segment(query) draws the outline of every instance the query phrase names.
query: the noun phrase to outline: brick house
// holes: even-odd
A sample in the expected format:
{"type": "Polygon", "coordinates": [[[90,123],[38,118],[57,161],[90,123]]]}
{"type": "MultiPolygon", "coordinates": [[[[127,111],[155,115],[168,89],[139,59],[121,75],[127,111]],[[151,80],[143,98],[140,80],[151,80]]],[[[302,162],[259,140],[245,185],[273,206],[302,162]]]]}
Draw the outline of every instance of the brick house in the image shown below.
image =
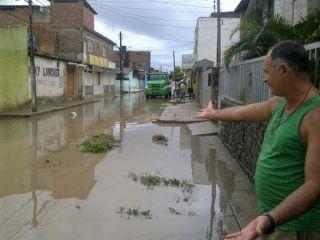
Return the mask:
{"type": "MultiPolygon", "coordinates": [[[[96,96],[113,95],[115,87],[115,63],[109,61],[116,43],[112,41],[94,30],[94,17],[97,13],[86,0],[50,0],[50,6],[45,7],[33,6],[33,29],[35,40],[35,46],[36,54],[43,56],[55,57],[66,61],[65,80],[65,91],[64,96],[67,101],[96,96]]],[[[28,19],[29,11],[28,6],[16,6],[0,5],[0,27],[21,26],[28,26],[29,18],[28,19]]]]}
{"type": "MultiPolygon", "coordinates": [[[[126,51],[126,47],[124,45],[124,56],[123,63],[125,78],[129,80],[124,82],[124,91],[127,92],[139,90],[144,89],[145,83],[145,74],[150,72],[151,52],[149,51],[126,51]]],[[[119,73],[120,64],[120,60],[119,51],[114,51],[112,54],[110,59],[116,63],[117,71],[119,73]]],[[[119,91],[120,86],[119,81],[116,81],[116,91],[119,91]]]]}

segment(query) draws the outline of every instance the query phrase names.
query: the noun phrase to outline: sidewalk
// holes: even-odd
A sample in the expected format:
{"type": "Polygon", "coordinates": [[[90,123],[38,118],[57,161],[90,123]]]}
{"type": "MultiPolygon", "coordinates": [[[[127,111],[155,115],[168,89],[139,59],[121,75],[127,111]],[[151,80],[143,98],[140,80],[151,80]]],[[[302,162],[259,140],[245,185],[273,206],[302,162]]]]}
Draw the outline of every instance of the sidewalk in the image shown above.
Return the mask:
{"type": "Polygon", "coordinates": [[[14,111],[10,112],[0,113],[0,118],[22,117],[30,117],[43,114],[50,112],[59,111],[65,109],[70,108],[81,105],[86,104],[102,101],[101,100],[105,98],[95,98],[97,99],[79,100],[66,103],[51,105],[43,106],[39,106],[37,110],[39,111],[35,112],[30,111],[32,110],[18,111],[14,111]]]}
{"type": "Polygon", "coordinates": [[[198,103],[189,103],[187,104],[180,104],[167,106],[160,117],[160,121],[163,123],[183,123],[187,125],[192,135],[203,135],[200,138],[207,142],[208,146],[214,149],[215,155],[214,165],[215,171],[215,188],[218,188],[220,193],[215,196],[217,201],[221,203],[217,207],[221,209],[216,210],[217,205],[214,210],[216,214],[214,217],[215,224],[221,238],[228,233],[239,231],[244,227],[259,214],[254,187],[253,183],[250,183],[246,175],[244,174],[235,160],[217,136],[213,135],[217,133],[217,127],[212,128],[210,124],[215,125],[210,121],[202,121],[202,123],[192,117],[200,110],[198,103]]]}
{"type": "Polygon", "coordinates": [[[206,121],[208,120],[195,119],[194,116],[199,110],[199,108],[198,103],[194,102],[189,102],[185,103],[175,103],[172,105],[167,106],[161,115],[158,121],[160,122],[169,123],[183,123],[202,122],[206,121]]]}

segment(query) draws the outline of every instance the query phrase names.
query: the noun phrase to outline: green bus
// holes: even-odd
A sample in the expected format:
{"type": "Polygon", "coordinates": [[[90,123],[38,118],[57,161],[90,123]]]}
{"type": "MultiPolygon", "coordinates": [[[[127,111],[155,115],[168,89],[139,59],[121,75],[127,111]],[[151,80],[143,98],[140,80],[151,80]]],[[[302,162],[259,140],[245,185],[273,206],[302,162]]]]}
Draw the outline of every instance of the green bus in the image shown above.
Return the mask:
{"type": "Polygon", "coordinates": [[[171,90],[168,74],[164,72],[155,72],[151,73],[148,73],[147,76],[147,83],[145,89],[145,94],[148,99],[151,96],[165,96],[165,98],[167,98],[171,97],[171,90]]]}

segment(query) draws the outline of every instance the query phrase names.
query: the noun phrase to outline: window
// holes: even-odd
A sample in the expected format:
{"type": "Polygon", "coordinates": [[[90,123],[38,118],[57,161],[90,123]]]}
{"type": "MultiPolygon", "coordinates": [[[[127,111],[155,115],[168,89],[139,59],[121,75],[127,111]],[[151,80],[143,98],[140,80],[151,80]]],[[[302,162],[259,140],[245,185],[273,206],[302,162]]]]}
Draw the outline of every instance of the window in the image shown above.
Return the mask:
{"type": "Polygon", "coordinates": [[[133,70],[133,77],[135,78],[139,78],[140,74],[139,75],[139,70],[133,70]]]}
{"type": "Polygon", "coordinates": [[[151,74],[149,75],[148,76],[148,81],[157,80],[166,80],[166,75],[164,74],[151,74]]]}
{"type": "Polygon", "coordinates": [[[102,49],[103,53],[102,52],[103,56],[103,57],[107,57],[108,53],[108,48],[107,47],[103,47],[102,49]]]}
{"type": "Polygon", "coordinates": [[[94,44],[92,40],[87,40],[87,49],[88,53],[94,53],[94,44]]]}
{"type": "Polygon", "coordinates": [[[210,73],[208,73],[208,87],[212,86],[211,85],[212,78],[212,74],[210,73]]]}

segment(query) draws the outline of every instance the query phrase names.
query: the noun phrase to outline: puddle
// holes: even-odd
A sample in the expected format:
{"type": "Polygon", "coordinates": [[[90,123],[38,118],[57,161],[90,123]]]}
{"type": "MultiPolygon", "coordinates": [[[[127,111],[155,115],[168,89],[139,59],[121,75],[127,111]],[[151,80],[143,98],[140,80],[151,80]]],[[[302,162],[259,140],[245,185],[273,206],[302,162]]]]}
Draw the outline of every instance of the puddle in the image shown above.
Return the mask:
{"type": "Polygon", "coordinates": [[[76,240],[99,239],[139,240],[158,239],[174,240],[183,239],[187,240],[222,239],[220,233],[229,232],[227,225],[221,220],[223,213],[228,211],[228,201],[239,196],[251,203],[251,194],[244,181],[233,167],[221,161],[222,157],[217,150],[218,159],[214,159],[210,153],[210,147],[205,138],[191,136],[186,126],[154,124],[151,120],[158,117],[164,109],[166,101],[159,99],[150,99],[146,101],[144,94],[128,94],[121,98],[114,98],[28,119],[0,120],[0,231],[1,239],[22,240],[50,240],[63,239],[76,240]],[[121,140],[118,146],[106,152],[94,154],[81,152],[78,147],[83,140],[105,133],[121,140]],[[159,179],[155,182],[145,179],[147,186],[140,183],[140,175],[136,175],[136,182],[128,178],[128,173],[158,173],[150,177],[159,175],[159,179]],[[162,135],[167,138],[169,143],[165,148],[151,142],[154,135],[162,135]],[[70,118],[71,112],[77,113],[77,118],[70,118]],[[130,214],[130,222],[125,220],[130,214]],[[122,211],[123,219],[118,216],[122,211]],[[153,190],[148,189],[148,184],[153,190]]]}

